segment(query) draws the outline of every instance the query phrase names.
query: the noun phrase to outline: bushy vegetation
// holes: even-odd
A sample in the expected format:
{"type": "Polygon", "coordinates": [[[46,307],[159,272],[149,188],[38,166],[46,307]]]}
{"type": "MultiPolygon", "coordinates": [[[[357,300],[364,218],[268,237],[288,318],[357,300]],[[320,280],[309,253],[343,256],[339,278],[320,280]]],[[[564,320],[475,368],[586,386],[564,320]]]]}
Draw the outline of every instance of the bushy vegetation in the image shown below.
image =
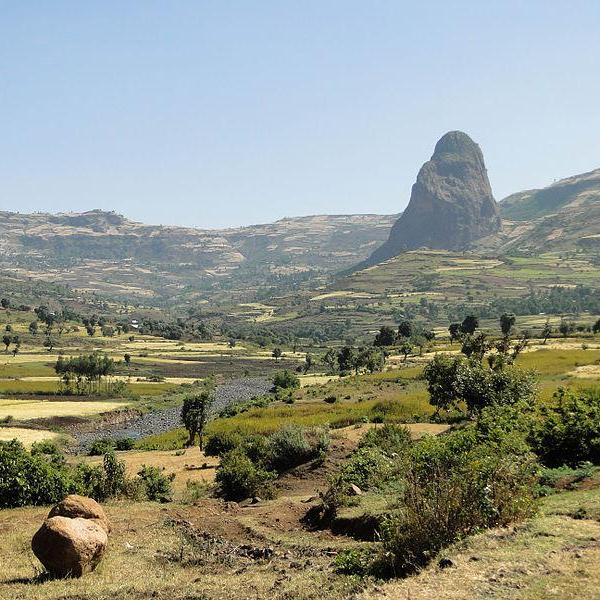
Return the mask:
{"type": "Polygon", "coordinates": [[[54,445],[47,442],[33,445],[31,451],[27,451],[20,442],[14,440],[7,442],[0,442],[0,507],[4,508],[31,505],[42,505],[56,503],[72,492],[88,496],[100,501],[116,497],[145,498],[162,501],[170,498],[170,484],[172,480],[161,473],[144,467],[135,478],[126,477],[124,463],[117,460],[113,451],[105,453],[102,466],[94,466],[82,463],[75,466],[67,464],[60,450],[54,445]]]}
{"type": "Polygon", "coordinates": [[[210,436],[206,446],[207,453],[221,456],[221,462],[217,470],[216,478],[219,494],[225,498],[235,500],[259,494],[269,495],[273,492],[270,484],[280,473],[323,456],[329,445],[329,437],[325,429],[305,428],[292,425],[279,430],[269,436],[255,435],[244,436],[238,433],[223,433],[210,436]]]}
{"type": "Polygon", "coordinates": [[[533,449],[545,465],[552,467],[563,465],[575,466],[585,461],[600,465],[600,390],[591,390],[577,394],[560,389],[556,396],[554,405],[542,406],[539,410],[539,416],[533,423],[529,439],[533,449]]]}
{"type": "Polygon", "coordinates": [[[469,429],[438,438],[429,438],[415,445],[403,478],[403,489],[398,500],[399,510],[386,524],[382,532],[385,556],[393,573],[407,573],[425,564],[442,548],[479,529],[504,525],[531,515],[534,510],[534,486],[537,468],[535,457],[526,451],[517,453],[513,440],[506,439],[497,444],[478,440],[474,429],[469,429]]]}

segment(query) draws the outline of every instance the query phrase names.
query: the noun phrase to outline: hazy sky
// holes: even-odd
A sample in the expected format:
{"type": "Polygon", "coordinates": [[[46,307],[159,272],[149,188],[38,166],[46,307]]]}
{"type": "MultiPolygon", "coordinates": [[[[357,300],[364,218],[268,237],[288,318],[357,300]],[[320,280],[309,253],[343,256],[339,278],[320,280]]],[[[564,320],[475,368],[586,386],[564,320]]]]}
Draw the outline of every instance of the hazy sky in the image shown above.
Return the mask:
{"type": "Polygon", "coordinates": [[[600,167],[600,1],[447,1],[410,2],[305,0],[201,1],[102,0],[74,1],[0,0],[0,209],[25,212],[112,209],[144,222],[212,227],[266,222],[286,216],[320,213],[399,212],[406,204],[419,167],[430,157],[436,140],[447,130],[464,129],[482,146],[496,199],[526,188],[546,185],[558,178],[600,167]]]}

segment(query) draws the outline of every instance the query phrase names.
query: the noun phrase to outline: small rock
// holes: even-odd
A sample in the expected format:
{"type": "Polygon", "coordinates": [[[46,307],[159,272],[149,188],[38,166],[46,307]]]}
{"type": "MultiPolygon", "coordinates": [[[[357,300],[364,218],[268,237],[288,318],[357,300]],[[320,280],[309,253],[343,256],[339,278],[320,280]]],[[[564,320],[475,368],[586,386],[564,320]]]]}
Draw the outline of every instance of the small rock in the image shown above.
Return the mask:
{"type": "Polygon", "coordinates": [[[351,484],[349,490],[349,494],[353,496],[359,496],[363,494],[362,490],[357,485],[353,484],[351,484]]]}

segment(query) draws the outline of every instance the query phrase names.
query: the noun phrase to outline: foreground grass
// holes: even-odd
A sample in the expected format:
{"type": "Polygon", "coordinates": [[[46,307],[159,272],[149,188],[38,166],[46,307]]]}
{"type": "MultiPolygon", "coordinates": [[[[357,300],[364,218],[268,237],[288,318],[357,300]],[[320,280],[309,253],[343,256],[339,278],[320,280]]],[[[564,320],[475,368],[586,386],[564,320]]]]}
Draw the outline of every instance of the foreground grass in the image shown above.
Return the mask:
{"type": "MultiPolygon", "coordinates": [[[[277,556],[270,560],[247,559],[222,550],[218,541],[199,551],[182,532],[177,522],[192,523],[203,531],[208,527],[206,510],[210,516],[210,527],[223,535],[217,539],[231,540],[236,545],[241,542],[238,528],[226,524],[234,518],[222,504],[213,501],[201,508],[172,505],[166,508],[150,503],[121,503],[107,506],[107,512],[114,526],[107,555],[95,572],[77,580],[45,580],[39,577],[39,566],[29,547],[31,537],[46,516],[47,508],[18,509],[0,512],[0,528],[3,533],[3,542],[0,548],[0,598],[43,599],[82,599],[91,600],[156,598],[169,600],[271,598],[328,599],[345,598],[356,592],[361,584],[351,578],[333,576],[331,558],[323,554],[311,554],[275,542],[277,556]]],[[[269,544],[269,540],[262,540],[262,546],[269,544]]],[[[306,543],[311,542],[308,533],[306,543]]]]}
{"type": "Polygon", "coordinates": [[[376,591],[371,590],[360,597],[364,600],[379,599],[437,599],[493,598],[530,600],[550,598],[571,599],[600,598],[600,489],[557,494],[544,500],[538,516],[518,526],[485,532],[469,538],[444,551],[440,556],[452,560],[452,566],[442,570],[435,561],[418,576],[389,583],[376,591]]]}

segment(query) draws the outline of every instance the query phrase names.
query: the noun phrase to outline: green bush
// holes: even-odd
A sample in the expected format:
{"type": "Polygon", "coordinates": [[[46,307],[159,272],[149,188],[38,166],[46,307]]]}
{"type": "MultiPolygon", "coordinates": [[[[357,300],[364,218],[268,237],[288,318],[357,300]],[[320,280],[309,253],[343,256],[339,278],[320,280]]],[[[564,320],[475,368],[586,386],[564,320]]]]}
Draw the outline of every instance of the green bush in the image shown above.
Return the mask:
{"type": "Polygon", "coordinates": [[[268,468],[276,471],[282,472],[320,457],[325,453],[329,446],[330,441],[328,433],[325,429],[308,429],[294,425],[290,425],[279,430],[268,437],[268,455],[266,459],[268,468]]]}
{"type": "Polygon", "coordinates": [[[113,440],[109,438],[103,438],[94,441],[89,447],[88,452],[88,456],[101,456],[115,449],[115,445],[113,440]]]}
{"type": "Polygon", "coordinates": [[[288,390],[289,389],[296,389],[300,387],[300,380],[296,374],[288,370],[284,370],[275,374],[273,378],[273,385],[275,390],[280,389],[288,390]]]}
{"type": "Polygon", "coordinates": [[[407,427],[393,424],[385,424],[381,427],[376,427],[369,430],[360,440],[359,447],[363,448],[370,447],[375,447],[379,449],[388,456],[405,453],[412,445],[412,441],[410,433],[407,427]]]}
{"type": "Polygon", "coordinates": [[[164,475],[158,467],[142,465],[142,467],[137,474],[143,487],[144,493],[147,498],[152,501],[165,502],[170,502],[172,499],[172,483],[176,474],[164,475]]]}
{"type": "Polygon", "coordinates": [[[353,453],[344,465],[340,471],[341,477],[340,483],[348,486],[353,484],[365,491],[376,487],[390,476],[392,468],[392,464],[389,458],[377,447],[368,446],[360,448],[353,453]]]}
{"type": "Polygon", "coordinates": [[[77,491],[77,484],[68,468],[60,461],[50,458],[39,452],[32,454],[28,452],[21,443],[16,440],[6,442],[0,442],[0,507],[5,508],[32,505],[40,505],[56,503],[70,493],[77,491]]]}
{"type": "Polygon", "coordinates": [[[589,461],[595,464],[600,464],[600,390],[592,390],[582,393],[576,394],[560,389],[556,396],[556,405],[542,407],[538,418],[534,421],[529,440],[533,449],[544,465],[552,467],[563,465],[575,466],[584,461],[589,461]]]}
{"type": "Polygon", "coordinates": [[[204,451],[205,455],[210,456],[220,456],[243,444],[243,436],[239,433],[235,431],[222,431],[209,435],[205,444],[204,451]]]}
{"type": "Polygon", "coordinates": [[[223,456],[215,477],[218,488],[219,495],[228,500],[238,501],[250,497],[260,495],[268,498],[272,493],[270,484],[277,475],[268,471],[251,460],[246,454],[242,448],[235,448],[223,456]]]}
{"type": "Polygon", "coordinates": [[[532,454],[525,452],[520,454],[513,452],[519,444],[512,440],[510,434],[494,443],[481,443],[475,427],[444,436],[427,438],[415,445],[404,478],[403,490],[398,501],[398,514],[388,520],[382,532],[384,544],[382,555],[388,566],[394,573],[405,573],[413,571],[425,564],[446,546],[479,529],[504,525],[531,515],[535,508],[534,490],[536,481],[537,464],[532,454]]]}

